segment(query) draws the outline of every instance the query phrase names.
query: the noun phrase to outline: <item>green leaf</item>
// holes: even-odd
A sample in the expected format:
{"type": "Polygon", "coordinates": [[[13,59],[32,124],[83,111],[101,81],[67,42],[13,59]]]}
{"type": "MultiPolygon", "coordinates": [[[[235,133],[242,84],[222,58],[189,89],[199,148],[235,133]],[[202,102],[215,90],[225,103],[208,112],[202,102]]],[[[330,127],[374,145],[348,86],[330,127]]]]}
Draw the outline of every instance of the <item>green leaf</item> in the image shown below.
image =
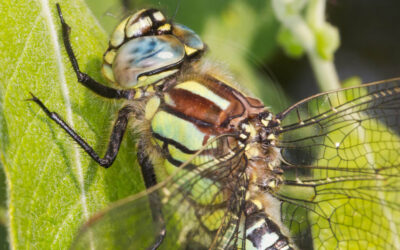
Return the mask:
{"type": "Polygon", "coordinates": [[[101,26],[103,27],[107,34],[110,34],[119,23],[127,14],[131,14],[131,12],[127,13],[127,11],[122,4],[123,1],[119,0],[86,0],[86,3],[93,13],[93,14],[98,20],[101,26]]]}
{"type": "MultiPolygon", "coordinates": [[[[144,188],[135,159],[135,145],[131,135],[126,136],[117,160],[111,169],[106,170],[99,167],[55,124],[34,103],[25,101],[31,92],[41,99],[50,110],[58,112],[100,155],[104,154],[114,114],[120,103],[106,100],[95,95],[78,83],[65,52],[61,37],[59,20],[56,14],[55,1],[25,1],[21,3],[5,0],[0,3],[0,37],[1,45],[0,63],[2,67],[0,82],[1,159],[7,176],[9,205],[9,238],[12,249],[64,249],[68,248],[80,225],[95,212],[112,202],[144,188]]],[[[62,1],[61,6],[65,19],[70,26],[72,46],[76,52],[81,69],[100,81],[104,81],[99,72],[102,54],[107,45],[107,37],[83,2],[77,1],[62,1]]]]}

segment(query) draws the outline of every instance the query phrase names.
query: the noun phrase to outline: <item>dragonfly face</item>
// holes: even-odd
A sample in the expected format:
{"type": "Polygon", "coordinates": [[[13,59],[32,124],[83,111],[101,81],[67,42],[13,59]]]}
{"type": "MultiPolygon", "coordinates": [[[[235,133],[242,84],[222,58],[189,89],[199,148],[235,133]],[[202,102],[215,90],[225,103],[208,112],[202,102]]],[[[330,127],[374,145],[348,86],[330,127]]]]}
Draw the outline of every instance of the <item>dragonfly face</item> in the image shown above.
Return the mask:
{"type": "Polygon", "coordinates": [[[399,247],[400,213],[400,159],[399,155],[400,141],[398,134],[400,125],[400,82],[395,79],[317,95],[300,102],[275,115],[269,112],[262,102],[239,91],[225,78],[200,59],[206,46],[193,31],[181,25],[168,22],[160,11],[151,9],[140,11],[124,20],[111,36],[110,46],[104,55],[103,74],[122,89],[115,89],[103,86],[80,71],[69,42],[67,29],[59,8],[60,17],[64,30],[64,42],[79,81],[98,94],[110,98],[127,99],[126,105],[120,110],[115,123],[106,155],[101,159],[89,145],[56,115],[49,112],[36,96],[32,99],[55,121],[95,160],[102,166],[109,167],[115,158],[129,119],[133,116],[141,133],[138,145],[138,158],[148,190],[119,203],[100,213],[84,227],[74,244],[75,248],[86,249],[94,244],[100,248],[123,249],[165,248],[216,249],[260,249],[327,248],[351,249],[372,247],[383,249],[399,247]],[[373,233],[375,229],[382,234],[373,233]]]}

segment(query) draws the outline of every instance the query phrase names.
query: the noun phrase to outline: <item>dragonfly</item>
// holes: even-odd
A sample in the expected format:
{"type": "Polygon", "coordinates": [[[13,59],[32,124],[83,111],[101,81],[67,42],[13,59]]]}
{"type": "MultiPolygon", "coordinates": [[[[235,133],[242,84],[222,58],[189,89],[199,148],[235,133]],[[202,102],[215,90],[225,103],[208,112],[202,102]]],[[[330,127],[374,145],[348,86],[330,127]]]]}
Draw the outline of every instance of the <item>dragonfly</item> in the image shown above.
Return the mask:
{"type": "Polygon", "coordinates": [[[138,160],[146,187],[145,191],[117,202],[94,216],[82,228],[71,248],[78,249],[284,249],[391,249],[400,248],[400,134],[400,78],[381,81],[315,95],[305,99],[276,114],[271,113],[261,101],[240,91],[226,76],[218,73],[215,66],[203,59],[207,46],[196,33],[186,26],[170,21],[158,9],[143,9],[123,20],[111,35],[109,46],[103,57],[102,73],[115,87],[103,85],[81,71],[70,42],[70,30],[57,3],[65,48],[79,83],[104,98],[126,100],[124,105],[118,112],[104,157],[102,157],[56,113],[50,111],[33,93],[31,99],[102,167],[109,168],[116,158],[124,134],[131,122],[134,130],[140,131],[138,142],[138,160]]]}

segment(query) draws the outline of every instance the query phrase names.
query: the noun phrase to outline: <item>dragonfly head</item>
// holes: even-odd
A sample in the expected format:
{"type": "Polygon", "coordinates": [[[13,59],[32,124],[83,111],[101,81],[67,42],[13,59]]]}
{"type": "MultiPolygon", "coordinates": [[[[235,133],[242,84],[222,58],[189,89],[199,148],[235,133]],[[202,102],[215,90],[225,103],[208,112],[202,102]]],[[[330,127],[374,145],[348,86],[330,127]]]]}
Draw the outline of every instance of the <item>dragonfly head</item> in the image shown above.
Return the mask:
{"type": "Polygon", "coordinates": [[[179,71],[183,63],[199,56],[204,52],[206,46],[195,32],[185,26],[168,21],[161,11],[154,9],[143,9],[124,19],[116,28],[112,34],[110,39],[109,46],[103,57],[102,74],[110,81],[122,87],[127,88],[152,84],[161,80],[179,71]]]}

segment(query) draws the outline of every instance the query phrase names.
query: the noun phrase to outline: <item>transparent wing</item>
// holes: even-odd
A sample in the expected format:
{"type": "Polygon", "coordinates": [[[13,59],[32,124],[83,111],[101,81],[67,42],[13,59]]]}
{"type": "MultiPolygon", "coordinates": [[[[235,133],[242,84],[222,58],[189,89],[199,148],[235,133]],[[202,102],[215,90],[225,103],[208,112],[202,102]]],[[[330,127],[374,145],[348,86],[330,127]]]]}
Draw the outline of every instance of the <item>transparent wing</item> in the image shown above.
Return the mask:
{"type": "Polygon", "coordinates": [[[235,229],[239,223],[237,215],[243,204],[245,194],[240,187],[248,184],[244,174],[246,162],[242,152],[243,148],[238,146],[236,136],[224,135],[213,141],[202,150],[196,153],[191,160],[185,163],[164,181],[146,191],[118,202],[108,209],[93,217],[82,229],[73,245],[73,249],[150,249],[156,247],[162,241],[160,249],[175,249],[179,248],[194,249],[207,249],[211,246],[232,246],[236,243],[239,231],[235,229]]]}
{"type": "Polygon", "coordinates": [[[285,184],[277,195],[282,201],[282,219],[289,229],[300,247],[308,249],[312,247],[327,249],[365,249],[369,248],[392,249],[400,247],[400,89],[399,79],[384,81],[314,96],[296,104],[277,116],[283,119],[279,145],[284,163],[285,184]]]}

